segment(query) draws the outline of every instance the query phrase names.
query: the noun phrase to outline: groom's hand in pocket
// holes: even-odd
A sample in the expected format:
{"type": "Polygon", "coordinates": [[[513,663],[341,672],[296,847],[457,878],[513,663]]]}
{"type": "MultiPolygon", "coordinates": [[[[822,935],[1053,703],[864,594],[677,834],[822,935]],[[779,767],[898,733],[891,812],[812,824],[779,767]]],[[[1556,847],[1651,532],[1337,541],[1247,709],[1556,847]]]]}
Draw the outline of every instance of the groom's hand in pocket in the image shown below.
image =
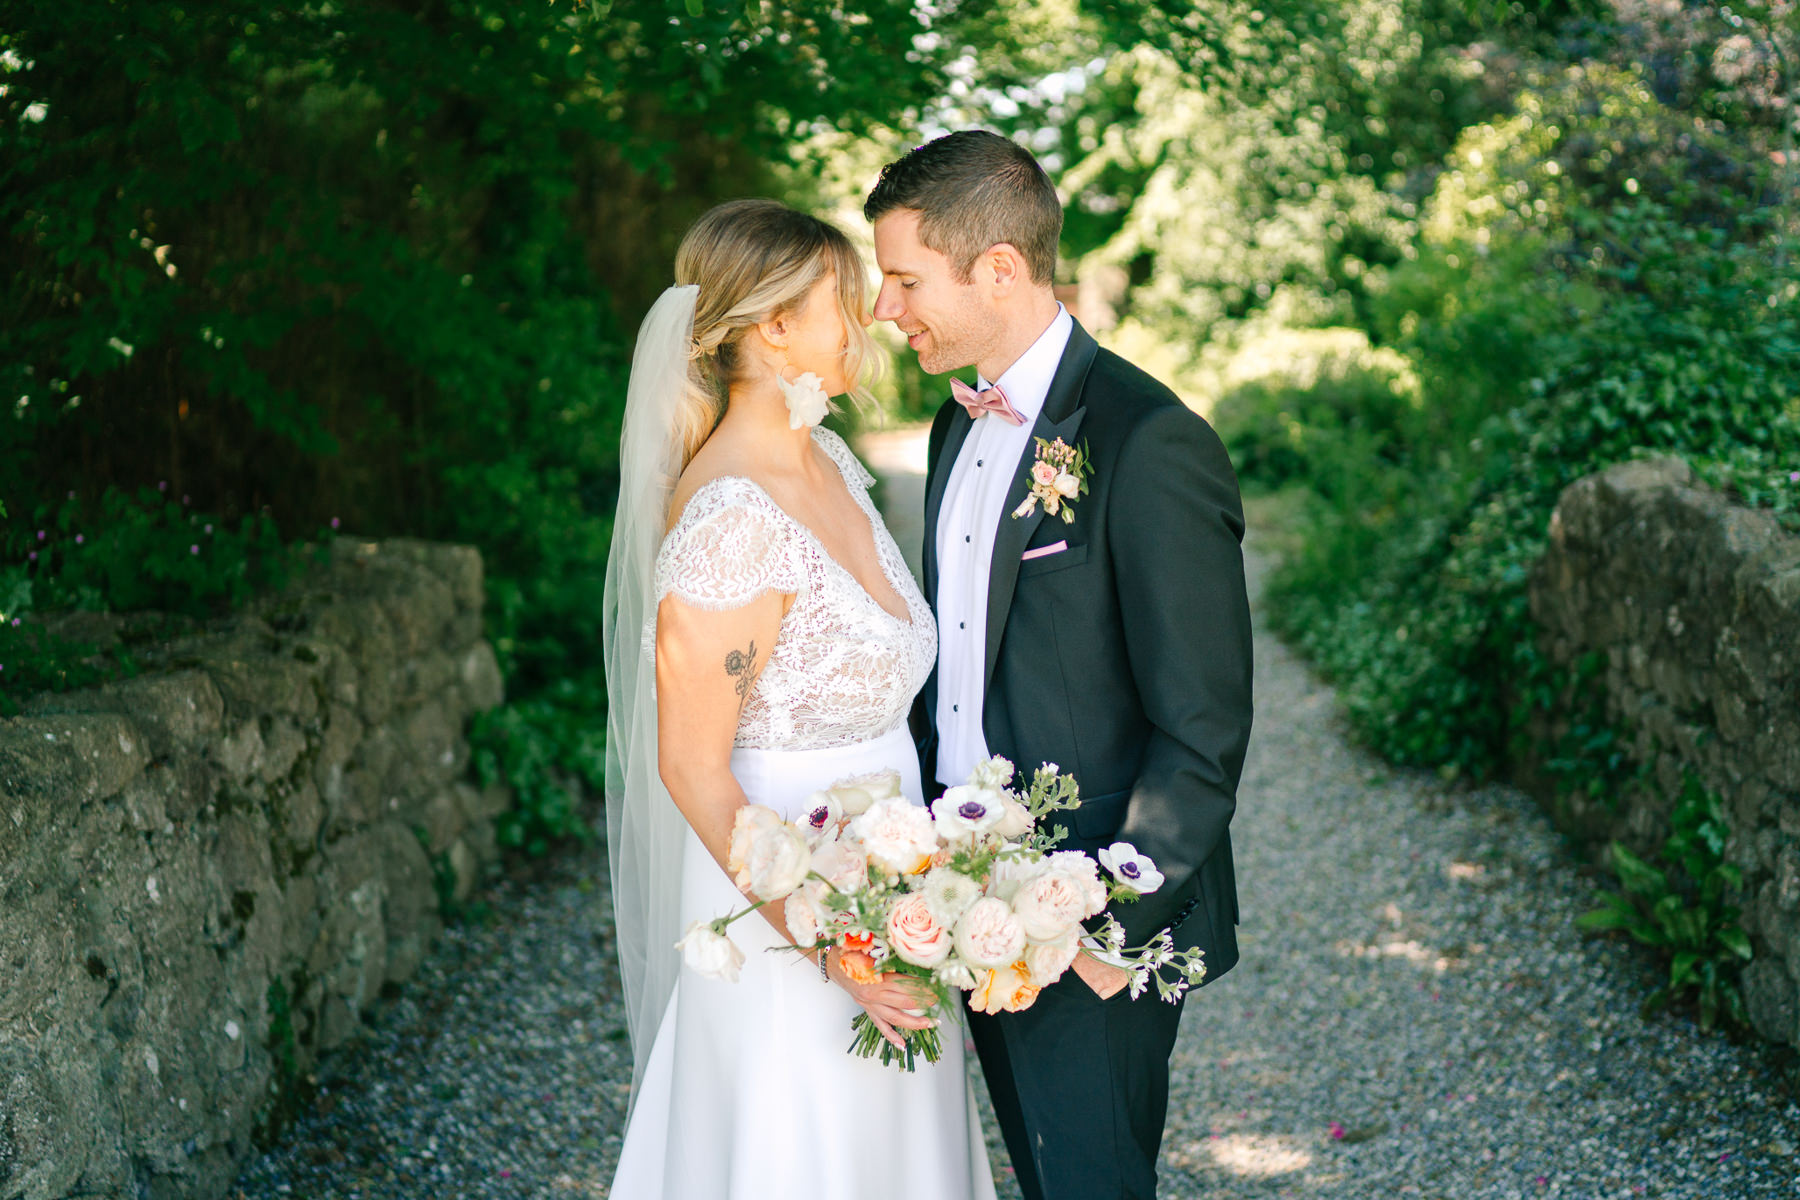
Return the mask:
{"type": "Polygon", "coordinates": [[[1100,961],[1083,951],[1075,956],[1072,968],[1086,986],[1100,999],[1108,999],[1127,986],[1131,978],[1129,970],[1100,961]]]}

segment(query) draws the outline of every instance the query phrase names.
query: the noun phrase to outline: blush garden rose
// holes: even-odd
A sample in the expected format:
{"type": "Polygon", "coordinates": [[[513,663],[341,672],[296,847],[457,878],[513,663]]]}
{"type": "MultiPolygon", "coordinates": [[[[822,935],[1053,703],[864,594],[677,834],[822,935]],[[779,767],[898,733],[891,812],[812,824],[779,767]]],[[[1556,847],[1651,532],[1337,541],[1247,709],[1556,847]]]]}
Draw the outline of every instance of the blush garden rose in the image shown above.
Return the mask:
{"type": "MultiPolygon", "coordinates": [[[[1097,861],[1082,852],[1054,850],[1064,831],[1045,818],[1080,805],[1076,782],[1045,762],[1024,791],[1013,791],[1014,764],[998,756],[975,766],[966,785],[950,789],[928,809],[902,796],[898,772],[887,771],[840,781],[806,798],[793,822],[762,806],[745,806],[735,817],[727,859],[740,888],[764,903],[780,902],[798,951],[834,951],[842,976],[861,986],[897,973],[918,980],[934,994],[933,1010],[948,1005],[951,991],[966,991],[978,1012],[1021,1011],[1064,975],[1084,949],[1081,923],[1162,884],[1154,864],[1125,842],[1109,846],[1097,861]]],[[[1133,999],[1154,981],[1161,997],[1173,1001],[1206,975],[1203,956],[1197,948],[1177,952],[1166,929],[1143,946],[1127,950],[1124,929],[1109,913],[1094,931],[1112,960],[1131,970],[1133,999]]],[[[726,935],[729,924],[755,910],[755,904],[714,921],[694,923],[678,945],[689,967],[718,978],[736,978],[745,958],[726,935]]],[[[889,1044],[865,1013],[855,1018],[852,1052],[911,1070],[917,1057],[937,1062],[941,1048],[937,1028],[906,1032],[904,1050],[889,1044]]]]}

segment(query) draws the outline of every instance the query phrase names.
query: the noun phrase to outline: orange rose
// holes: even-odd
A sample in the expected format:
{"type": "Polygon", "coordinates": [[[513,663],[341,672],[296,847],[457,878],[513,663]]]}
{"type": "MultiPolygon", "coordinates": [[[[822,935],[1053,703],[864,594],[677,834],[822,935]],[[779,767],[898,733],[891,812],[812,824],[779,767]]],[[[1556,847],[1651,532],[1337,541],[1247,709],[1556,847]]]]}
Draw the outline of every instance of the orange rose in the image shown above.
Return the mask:
{"type": "Polygon", "coordinates": [[[1035,1001],[1041,989],[1031,983],[1029,973],[1023,960],[1007,966],[979,973],[977,977],[977,985],[970,997],[970,1006],[977,1011],[993,1015],[1001,1011],[1014,1012],[1029,1008],[1035,1001]]]}
{"type": "Polygon", "coordinates": [[[840,951],[839,960],[840,967],[853,982],[862,985],[870,985],[880,982],[881,974],[876,968],[873,958],[867,954],[856,950],[840,951]]]}

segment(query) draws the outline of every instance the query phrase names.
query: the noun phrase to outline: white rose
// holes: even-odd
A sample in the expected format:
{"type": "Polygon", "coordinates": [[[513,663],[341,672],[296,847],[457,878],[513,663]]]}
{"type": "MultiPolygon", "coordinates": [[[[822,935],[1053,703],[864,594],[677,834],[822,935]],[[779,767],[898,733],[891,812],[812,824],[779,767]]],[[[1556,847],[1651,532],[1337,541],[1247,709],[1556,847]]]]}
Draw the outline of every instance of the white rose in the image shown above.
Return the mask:
{"type": "Polygon", "coordinates": [[[804,835],[794,826],[783,823],[756,831],[744,863],[750,891],[760,899],[770,902],[785,897],[803,883],[811,870],[811,854],[804,835]]]}
{"type": "Polygon", "coordinates": [[[879,800],[898,798],[901,794],[900,772],[891,768],[880,771],[846,778],[834,784],[827,790],[836,802],[842,814],[848,816],[858,816],[879,800]]]}
{"type": "Polygon", "coordinates": [[[746,865],[751,846],[760,831],[781,826],[782,820],[774,810],[762,805],[747,804],[736,812],[728,846],[728,867],[739,888],[746,888],[750,883],[746,865]]]}
{"type": "Polygon", "coordinates": [[[1003,858],[996,859],[991,868],[987,890],[990,895],[1009,902],[1024,883],[1044,873],[1050,869],[1046,861],[1039,858],[1003,858]]]}
{"type": "Polygon", "coordinates": [[[1117,842],[1098,852],[1099,861],[1118,881],[1121,886],[1140,894],[1148,894],[1160,888],[1165,880],[1150,857],[1140,854],[1131,843],[1117,842]]]}
{"type": "Polygon", "coordinates": [[[1046,869],[1063,873],[1075,882],[1080,889],[1086,910],[1082,916],[1093,916],[1104,909],[1110,897],[1108,889],[1099,876],[1098,866],[1092,858],[1080,851],[1059,851],[1046,856],[1046,869]]]}
{"type": "Polygon", "coordinates": [[[904,961],[920,967],[936,967],[949,957],[953,947],[953,939],[948,929],[934,918],[922,894],[914,893],[904,898],[890,910],[886,924],[887,941],[893,952],[904,961]]]}
{"type": "Polygon", "coordinates": [[[1024,883],[1015,894],[1011,902],[1017,920],[1029,939],[1035,942],[1050,942],[1061,938],[1073,930],[1077,922],[1087,915],[1081,883],[1064,871],[1052,870],[1024,883]]]}
{"type": "Polygon", "coordinates": [[[1009,797],[1003,797],[1001,802],[1002,814],[990,831],[1003,839],[1012,840],[1020,838],[1032,830],[1034,822],[1025,806],[1009,797]]]}
{"type": "Polygon", "coordinates": [[[1023,957],[1032,984],[1041,988],[1055,981],[1069,968],[1080,949],[1078,929],[1071,927],[1063,937],[1057,940],[1026,945],[1023,957]]]}
{"type": "Polygon", "coordinates": [[[1007,903],[993,897],[985,897],[975,902],[957,923],[955,931],[955,946],[958,957],[971,966],[983,969],[993,969],[1016,961],[1025,945],[1026,937],[1007,903]]]}
{"type": "Polygon", "coordinates": [[[877,802],[851,823],[850,832],[862,845],[872,862],[889,872],[905,875],[917,874],[925,870],[938,847],[938,834],[927,810],[902,798],[890,798],[877,802]]]}
{"type": "Polygon", "coordinates": [[[1080,484],[1078,477],[1067,472],[1057,474],[1053,484],[1054,489],[1063,497],[1071,499],[1076,498],[1079,492],[1080,484]]]}
{"type": "Polygon", "coordinates": [[[862,891],[867,885],[867,857],[854,846],[842,841],[834,841],[819,847],[812,856],[812,869],[837,891],[852,894],[862,891]]]}
{"type": "Polygon", "coordinates": [[[688,968],[704,977],[736,983],[745,958],[743,952],[729,938],[713,929],[710,922],[696,919],[688,928],[682,939],[676,943],[688,968]]]}
{"type": "Polygon", "coordinates": [[[951,926],[983,893],[978,882],[947,866],[932,868],[923,878],[921,892],[932,915],[940,924],[951,926]]]}
{"type": "Polygon", "coordinates": [[[950,842],[969,842],[981,836],[998,823],[1004,815],[1004,797],[997,791],[965,785],[949,788],[931,807],[939,834],[950,842]]]}
{"type": "Polygon", "coordinates": [[[1005,789],[1012,781],[1015,771],[1013,763],[1002,756],[994,756],[972,768],[969,782],[971,786],[997,791],[1005,789]]]}

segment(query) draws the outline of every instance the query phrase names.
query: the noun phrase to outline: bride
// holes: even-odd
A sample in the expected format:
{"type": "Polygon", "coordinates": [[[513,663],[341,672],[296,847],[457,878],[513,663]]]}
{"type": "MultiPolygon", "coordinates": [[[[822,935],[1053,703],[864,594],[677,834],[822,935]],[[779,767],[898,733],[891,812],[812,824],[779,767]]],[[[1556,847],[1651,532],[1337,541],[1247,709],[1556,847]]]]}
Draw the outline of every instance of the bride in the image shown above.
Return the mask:
{"type": "Polygon", "coordinates": [[[867,494],[873,480],[838,436],[818,426],[833,396],[851,391],[867,358],[864,266],[842,232],[773,201],[745,199],[713,208],[687,233],[676,256],[676,284],[656,302],[639,330],[621,439],[621,487],[603,609],[610,709],[606,799],[619,948],[634,1055],[633,1103],[611,1195],[620,1200],[776,1200],[920,1196],[990,1200],[994,1189],[964,1069],[961,1029],[946,1032],[941,1061],[909,1074],[848,1054],[853,1016],[865,1011],[890,1040],[933,1023],[909,982],[893,974],[859,982],[837,960],[796,951],[776,905],[732,927],[748,958],[736,983],[706,978],[682,966],[675,944],[690,921],[719,917],[747,902],[724,867],[735,810],[754,802],[795,817],[810,793],[843,778],[892,768],[912,802],[923,803],[918,763],[904,718],[936,659],[935,621],[867,494]]]}

